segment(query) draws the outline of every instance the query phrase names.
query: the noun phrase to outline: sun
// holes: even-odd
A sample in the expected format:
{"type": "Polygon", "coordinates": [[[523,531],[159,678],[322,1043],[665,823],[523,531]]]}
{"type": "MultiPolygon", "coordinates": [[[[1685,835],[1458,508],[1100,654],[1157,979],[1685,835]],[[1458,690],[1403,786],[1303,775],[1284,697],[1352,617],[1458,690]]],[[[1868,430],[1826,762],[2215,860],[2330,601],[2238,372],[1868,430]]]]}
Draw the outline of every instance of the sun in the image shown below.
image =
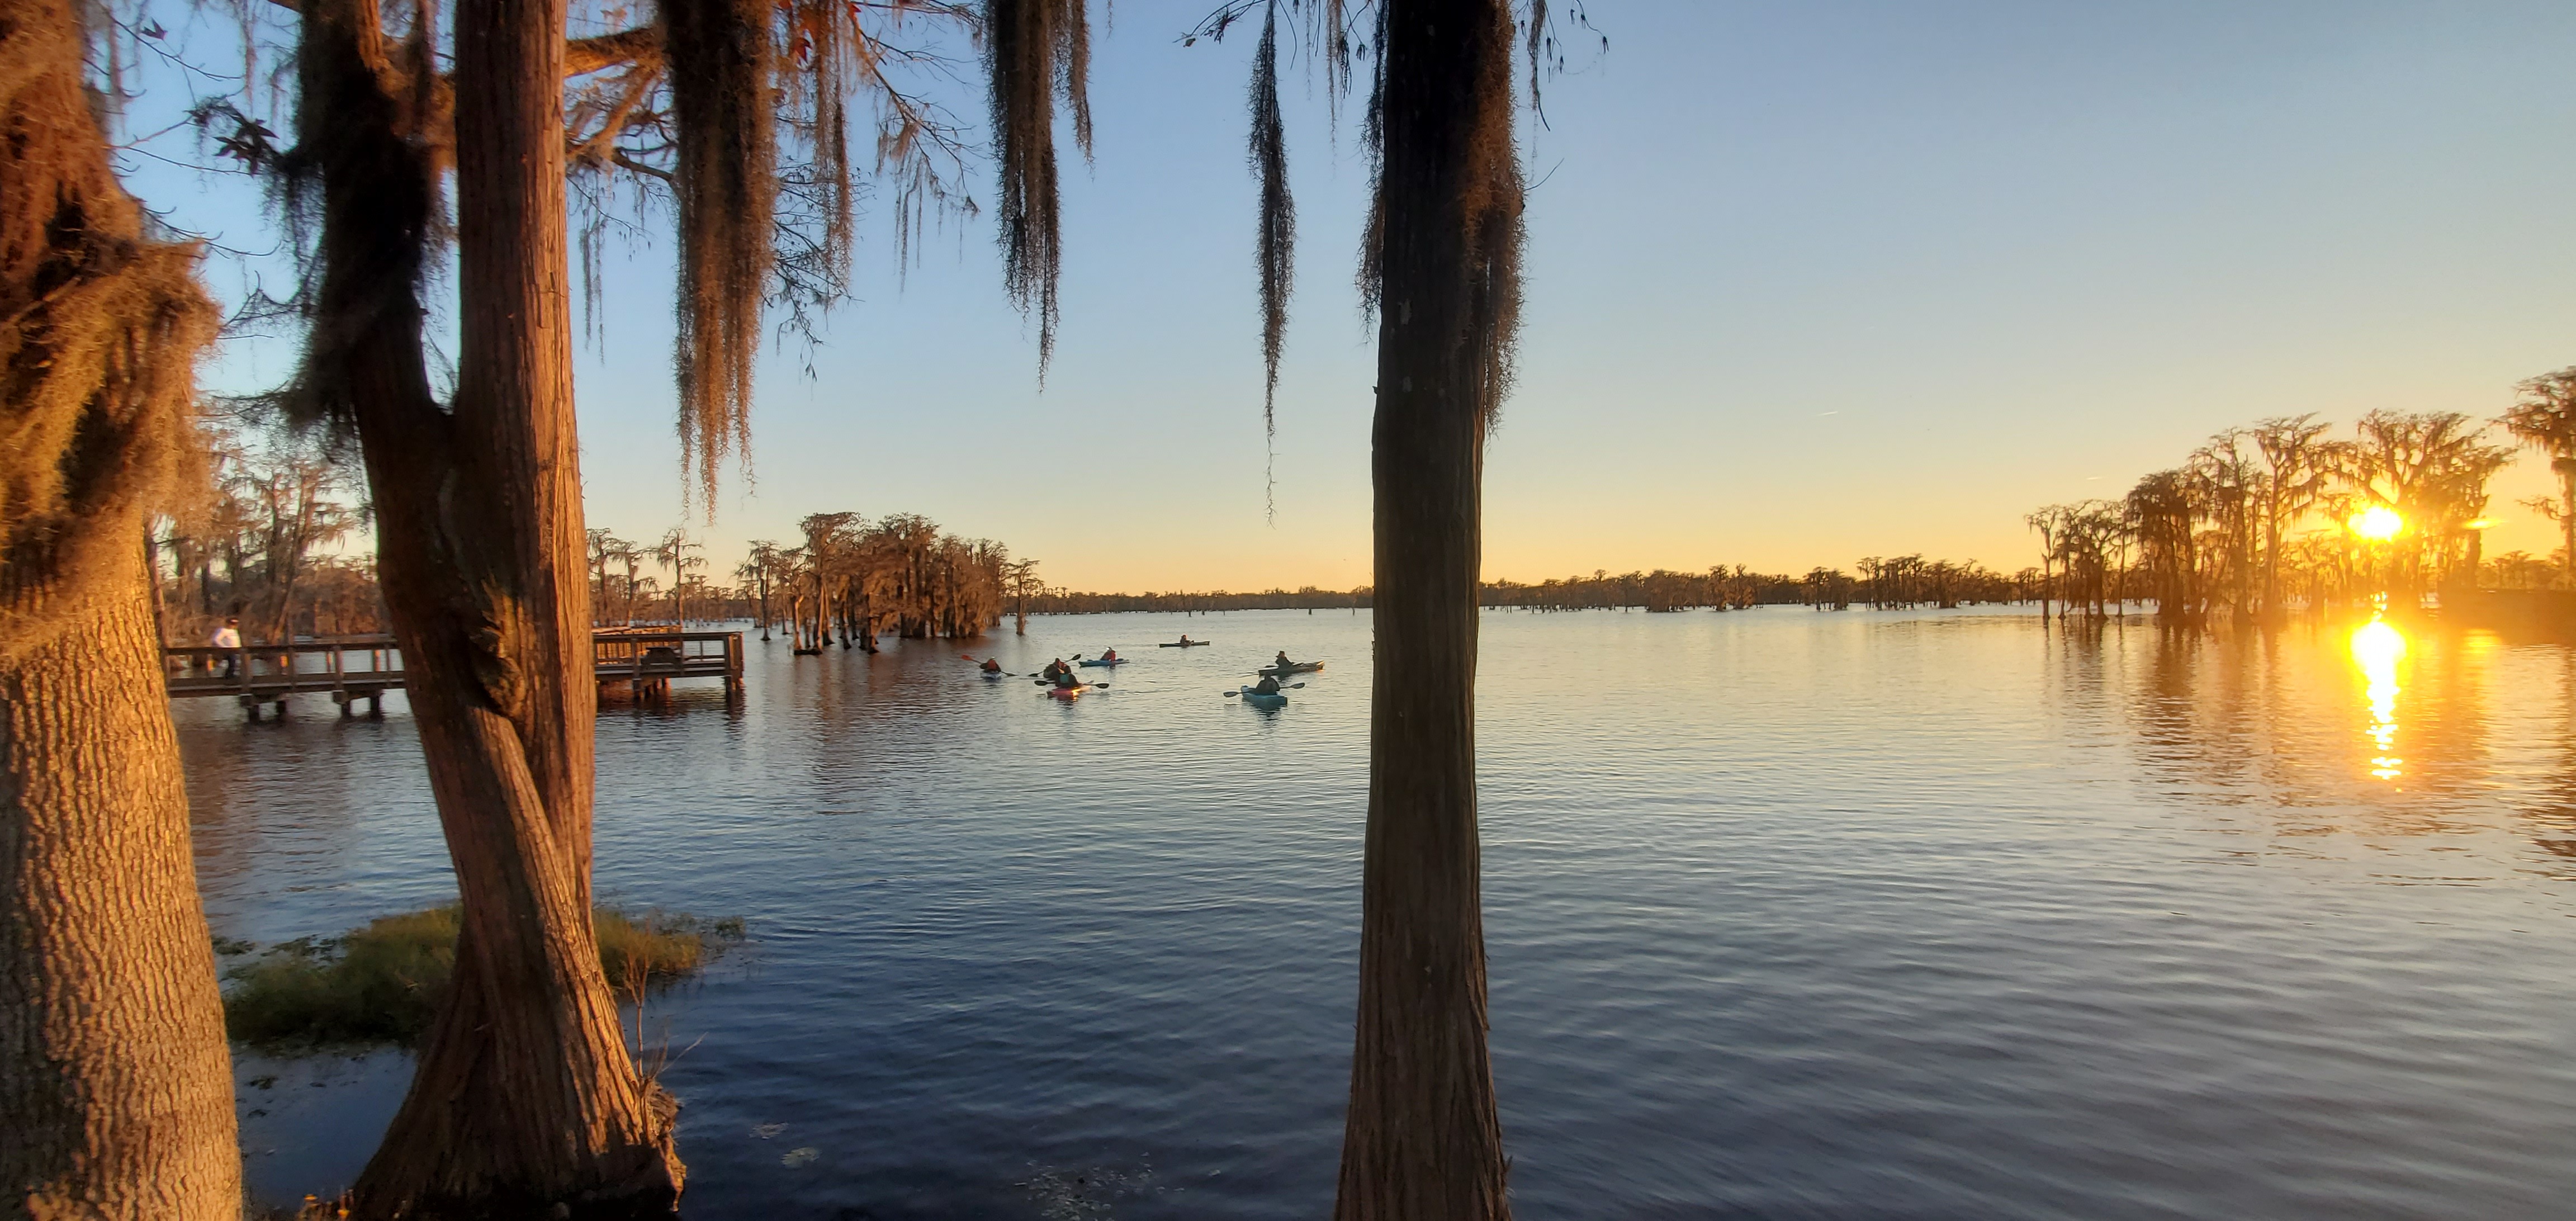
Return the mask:
{"type": "Polygon", "coordinates": [[[2375,541],[2383,541],[2393,538],[2403,530],[2406,524],[2404,518],[2394,510],[2385,506],[2373,506],[2357,513],[2348,519],[2346,525],[2356,536],[2375,541]]]}

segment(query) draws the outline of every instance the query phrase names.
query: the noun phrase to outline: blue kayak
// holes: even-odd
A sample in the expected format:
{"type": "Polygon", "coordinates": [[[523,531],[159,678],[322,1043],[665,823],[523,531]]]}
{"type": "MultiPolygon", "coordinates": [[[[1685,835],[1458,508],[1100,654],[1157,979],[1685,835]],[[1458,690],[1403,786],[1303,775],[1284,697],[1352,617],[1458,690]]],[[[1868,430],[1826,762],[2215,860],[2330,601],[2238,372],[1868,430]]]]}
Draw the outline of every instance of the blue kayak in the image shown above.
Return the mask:
{"type": "Polygon", "coordinates": [[[1245,704],[1265,709],[1276,709],[1284,707],[1288,701],[1287,696],[1283,693],[1264,693],[1251,686],[1240,687],[1239,695],[1245,704]]]}

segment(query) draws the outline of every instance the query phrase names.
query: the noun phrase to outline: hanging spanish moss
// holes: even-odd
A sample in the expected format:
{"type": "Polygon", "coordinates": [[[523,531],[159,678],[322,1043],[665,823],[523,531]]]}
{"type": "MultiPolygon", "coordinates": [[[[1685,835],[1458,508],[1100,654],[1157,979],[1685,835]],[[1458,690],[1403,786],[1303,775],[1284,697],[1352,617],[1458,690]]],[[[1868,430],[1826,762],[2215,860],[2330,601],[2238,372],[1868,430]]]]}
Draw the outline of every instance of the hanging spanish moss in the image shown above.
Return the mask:
{"type": "Polygon", "coordinates": [[[664,0],[662,7],[676,156],[672,187],[679,214],[680,246],[677,365],[683,459],[712,516],[722,459],[730,452],[748,462],[754,366],[760,340],[761,310],[773,258],[773,223],[778,193],[771,87],[773,60],[770,0],[664,0]]]}
{"type": "MultiPolygon", "coordinates": [[[[812,348],[831,309],[849,294],[860,168],[850,149],[856,94],[871,101],[876,136],[873,173],[889,184],[897,263],[908,264],[914,235],[935,214],[972,215],[977,204],[958,184],[970,155],[968,132],[931,96],[911,88],[908,73],[946,79],[954,73],[938,42],[891,38],[907,19],[980,31],[981,8],[966,0],[658,0],[650,22],[626,29],[566,41],[568,153],[585,303],[592,327],[600,326],[598,273],[609,233],[633,241],[647,233],[646,205],[669,195],[680,214],[682,250],[676,360],[686,502],[703,498],[711,515],[724,456],[735,454],[749,475],[749,416],[755,360],[764,322],[812,348]]],[[[1079,82],[1085,43],[1078,36],[1048,68],[1079,82]]],[[[1088,108],[1077,108],[1078,126],[1088,135],[1088,108]]]]}
{"type": "Polygon", "coordinates": [[[985,31],[990,84],[990,115],[998,174],[999,237],[1004,253],[1005,288],[1022,311],[1038,315],[1041,379],[1050,360],[1058,316],[1057,295],[1061,266],[1058,177],[1054,143],[1054,103],[1060,93],[1072,109],[1076,141],[1087,158],[1091,150],[1091,124],[1087,98],[1088,34],[1084,0],[985,0],[985,31]]]}
{"type": "MultiPolygon", "coordinates": [[[[1473,129],[1468,133],[1469,159],[1464,178],[1457,186],[1464,213],[1470,304],[1463,341],[1475,346],[1479,384],[1476,388],[1484,424],[1491,427],[1514,382],[1514,353],[1522,298],[1521,256],[1525,235],[1523,215],[1525,185],[1512,123],[1512,71],[1507,58],[1484,63],[1471,87],[1473,129]]],[[[1388,187],[1385,162],[1387,116],[1384,109],[1387,6],[1380,4],[1375,42],[1379,49],[1364,121],[1364,139],[1371,156],[1373,180],[1371,207],[1364,227],[1357,285],[1364,316],[1374,318],[1383,305],[1384,251],[1388,187]]],[[[1534,24],[1546,22],[1546,7],[1534,5],[1534,24]]],[[[1579,4],[1574,17],[1585,20],[1579,4]]]]}
{"type": "Polygon", "coordinates": [[[1385,130],[1384,91],[1385,4],[1379,4],[1373,39],[1379,51],[1370,75],[1370,88],[1363,112],[1362,139],[1371,173],[1370,208],[1363,227],[1356,284],[1363,321],[1375,322],[1381,297],[1385,204],[1383,173],[1383,155],[1385,130]]]}
{"type": "MultiPolygon", "coordinates": [[[[1464,339],[1476,352],[1479,405],[1485,426],[1490,429],[1513,385],[1517,332],[1522,302],[1521,263],[1525,239],[1524,207],[1525,185],[1513,124],[1512,65],[1507,55],[1481,58],[1473,87],[1475,100],[1462,202],[1466,219],[1470,310],[1464,339]]],[[[1508,29],[1508,16],[1498,8],[1498,18],[1508,29]]]]}
{"type": "Polygon", "coordinates": [[[1293,284],[1294,208],[1287,176],[1287,153],[1277,87],[1276,0],[1271,0],[1255,62],[1251,93],[1250,162],[1260,185],[1260,213],[1257,252],[1263,319],[1263,349],[1265,361],[1265,514],[1275,519],[1272,467],[1275,462],[1275,394],[1293,284]]]}
{"type": "Polygon", "coordinates": [[[1347,0],[1300,0],[1317,4],[1309,43],[1320,58],[1325,74],[1327,100],[1336,128],[1338,128],[1341,100],[1350,89],[1354,45],[1350,37],[1345,10],[1347,0]]]}
{"type": "Polygon", "coordinates": [[[818,275],[837,289],[842,287],[854,241],[855,176],[850,152],[847,97],[855,82],[876,70],[871,40],[855,27],[851,7],[836,0],[796,0],[784,6],[788,23],[786,53],[795,70],[780,74],[791,127],[809,152],[812,162],[796,177],[820,236],[810,252],[818,275]]]}
{"type": "Polygon", "coordinates": [[[1533,114],[1541,123],[1545,123],[1541,82],[1542,78],[1543,52],[1552,44],[1547,32],[1549,13],[1547,0],[1528,0],[1529,11],[1525,24],[1525,47],[1529,69],[1529,103],[1533,114]]]}
{"type": "Polygon", "coordinates": [[[217,313],[194,279],[196,245],[154,240],[140,206],[122,188],[103,154],[105,138],[82,74],[86,34],[74,4],[15,0],[0,10],[0,180],[0,655],[40,647],[76,616],[135,545],[135,513],[153,506],[193,428],[193,361],[216,331],[217,313]]]}

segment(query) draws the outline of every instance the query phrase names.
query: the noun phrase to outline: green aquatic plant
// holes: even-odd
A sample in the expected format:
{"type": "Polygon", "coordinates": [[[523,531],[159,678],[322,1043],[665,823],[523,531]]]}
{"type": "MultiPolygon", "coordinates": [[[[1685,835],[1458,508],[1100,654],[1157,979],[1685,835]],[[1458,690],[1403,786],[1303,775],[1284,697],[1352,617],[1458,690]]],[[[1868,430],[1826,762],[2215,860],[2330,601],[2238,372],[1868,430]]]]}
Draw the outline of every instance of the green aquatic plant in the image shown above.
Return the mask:
{"type": "MultiPolygon", "coordinates": [[[[273,945],[254,960],[228,971],[224,1006],[229,1037],[267,1052],[369,1044],[414,1045],[427,1031],[453,971],[461,909],[453,904],[379,918],[337,938],[305,937],[273,945]]],[[[594,925],[604,974],[615,991],[624,996],[693,974],[747,935],[740,918],[711,919],[654,909],[629,913],[605,907],[594,909],[594,925]]]]}
{"type": "Polygon", "coordinates": [[[744,922],[738,917],[711,919],[654,909],[631,914],[604,908],[595,910],[594,922],[603,968],[613,989],[621,995],[631,995],[636,989],[694,974],[730,946],[746,939],[744,922]]]}

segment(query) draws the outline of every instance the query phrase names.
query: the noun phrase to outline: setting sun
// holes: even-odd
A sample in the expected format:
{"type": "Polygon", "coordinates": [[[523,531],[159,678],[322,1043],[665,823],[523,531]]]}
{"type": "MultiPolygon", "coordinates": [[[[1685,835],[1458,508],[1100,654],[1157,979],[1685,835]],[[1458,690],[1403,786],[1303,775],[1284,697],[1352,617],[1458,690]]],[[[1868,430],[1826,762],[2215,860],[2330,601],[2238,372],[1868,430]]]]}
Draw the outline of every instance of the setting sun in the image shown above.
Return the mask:
{"type": "Polygon", "coordinates": [[[2384,541],[2393,538],[2405,528],[2404,518],[2394,510],[2385,506],[2373,506],[2353,515],[2346,524],[2353,533],[2363,538],[2375,541],[2384,541]]]}

